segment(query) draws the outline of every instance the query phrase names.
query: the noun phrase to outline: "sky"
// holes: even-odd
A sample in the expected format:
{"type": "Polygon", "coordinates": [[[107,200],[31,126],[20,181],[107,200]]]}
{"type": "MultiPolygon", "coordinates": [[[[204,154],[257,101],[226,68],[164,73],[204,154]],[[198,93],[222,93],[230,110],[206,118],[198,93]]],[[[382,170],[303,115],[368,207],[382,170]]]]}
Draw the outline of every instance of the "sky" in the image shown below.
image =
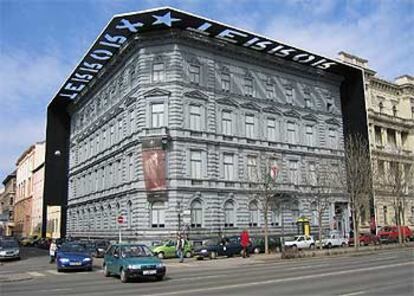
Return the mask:
{"type": "Polygon", "coordinates": [[[404,74],[414,75],[414,0],[237,0],[176,1],[144,0],[0,0],[0,182],[15,169],[16,160],[31,144],[45,139],[46,106],[90,46],[114,14],[138,11],[163,6],[170,6],[272,38],[331,58],[336,58],[339,51],[345,51],[369,60],[369,66],[376,71],[380,77],[389,80],[404,74]]]}

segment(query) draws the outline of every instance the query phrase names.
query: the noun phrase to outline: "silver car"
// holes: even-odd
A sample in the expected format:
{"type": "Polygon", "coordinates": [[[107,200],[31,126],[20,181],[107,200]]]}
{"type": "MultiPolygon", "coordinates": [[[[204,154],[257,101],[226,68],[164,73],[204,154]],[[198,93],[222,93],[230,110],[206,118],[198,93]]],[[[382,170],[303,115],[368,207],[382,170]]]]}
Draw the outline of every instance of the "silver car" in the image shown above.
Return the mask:
{"type": "Polygon", "coordinates": [[[7,259],[16,259],[20,260],[20,251],[18,243],[14,240],[0,240],[0,260],[7,259]]]}

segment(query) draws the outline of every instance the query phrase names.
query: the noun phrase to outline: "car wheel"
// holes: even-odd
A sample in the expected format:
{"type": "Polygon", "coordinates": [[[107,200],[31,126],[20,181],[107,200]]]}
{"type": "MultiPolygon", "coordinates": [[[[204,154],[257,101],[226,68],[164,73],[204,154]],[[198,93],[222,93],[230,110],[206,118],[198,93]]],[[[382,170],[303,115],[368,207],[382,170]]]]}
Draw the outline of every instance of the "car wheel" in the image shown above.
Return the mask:
{"type": "Polygon", "coordinates": [[[315,245],[313,244],[311,244],[310,247],[311,250],[315,249],[315,245]]]}
{"type": "Polygon", "coordinates": [[[160,276],[156,276],[156,280],[158,281],[162,281],[164,278],[164,276],[162,275],[160,276]]]}
{"type": "Polygon", "coordinates": [[[210,255],[210,259],[216,259],[217,255],[216,252],[211,252],[210,255]]]}
{"type": "Polygon", "coordinates": [[[255,250],[253,251],[255,254],[259,254],[260,252],[260,248],[257,247],[253,249],[255,250]]]}
{"type": "Polygon", "coordinates": [[[57,268],[57,272],[62,272],[63,270],[59,268],[57,268]]]}
{"type": "Polygon", "coordinates": [[[327,248],[330,249],[332,248],[332,244],[330,243],[328,243],[327,248]]]}
{"type": "Polygon", "coordinates": [[[157,257],[160,259],[164,259],[165,257],[163,252],[161,252],[157,254],[157,257]]]}
{"type": "Polygon", "coordinates": [[[105,277],[110,277],[111,274],[110,273],[107,266],[108,265],[104,265],[104,272],[103,272],[105,277]]]}
{"type": "Polygon", "coordinates": [[[297,245],[293,245],[292,248],[293,251],[297,251],[298,248],[297,245]]]}
{"type": "Polygon", "coordinates": [[[186,259],[187,258],[191,258],[192,257],[192,253],[189,251],[188,250],[185,254],[186,259]]]}
{"type": "Polygon", "coordinates": [[[128,277],[126,271],[123,269],[122,269],[120,274],[120,278],[122,283],[127,283],[128,281],[128,277]]]}
{"type": "Polygon", "coordinates": [[[365,242],[364,241],[360,241],[360,246],[365,246],[365,242]]]}
{"type": "Polygon", "coordinates": [[[346,243],[342,243],[341,247],[342,245],[342,248],[345,248],[347,246],[346,243]]]}

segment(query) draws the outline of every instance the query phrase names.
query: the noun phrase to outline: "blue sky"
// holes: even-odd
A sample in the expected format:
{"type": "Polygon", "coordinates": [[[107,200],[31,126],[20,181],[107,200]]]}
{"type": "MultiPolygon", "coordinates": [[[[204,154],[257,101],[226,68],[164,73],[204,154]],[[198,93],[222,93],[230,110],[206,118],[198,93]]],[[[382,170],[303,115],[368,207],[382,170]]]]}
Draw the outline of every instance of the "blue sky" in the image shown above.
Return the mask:
{"type": "Polygon", "coordinates": [[[0,0],[0,181],[13,170],[16,160],[23,151],[33,143],[45,139],[45,109],[55,93],[96,37],[114,14],[136,11],[162,6],[171,6],[267,36],[333,58],[342,50],[358,55],[369,60],[369,64],[381,77],[390,80],[402,74],[414,74],[414,0],[357,0],[353,1],[327,0],[218,0],[199,1],[91,0],[0,0]]]}

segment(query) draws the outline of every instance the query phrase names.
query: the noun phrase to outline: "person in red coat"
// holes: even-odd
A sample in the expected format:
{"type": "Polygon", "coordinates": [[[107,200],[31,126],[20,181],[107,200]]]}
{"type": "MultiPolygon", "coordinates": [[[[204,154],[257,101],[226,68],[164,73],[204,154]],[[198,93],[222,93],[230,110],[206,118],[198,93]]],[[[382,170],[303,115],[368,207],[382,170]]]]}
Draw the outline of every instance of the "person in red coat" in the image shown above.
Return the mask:
{"type": "Polygon", "coordinates": [[[247,230],[248,229],[244,229],[240,235],[240,244],[242,248],[242,249],[243,258],[249,257],[249,252],[248,248],[250,243],[250,239],[249,234],[247,230]]]}

